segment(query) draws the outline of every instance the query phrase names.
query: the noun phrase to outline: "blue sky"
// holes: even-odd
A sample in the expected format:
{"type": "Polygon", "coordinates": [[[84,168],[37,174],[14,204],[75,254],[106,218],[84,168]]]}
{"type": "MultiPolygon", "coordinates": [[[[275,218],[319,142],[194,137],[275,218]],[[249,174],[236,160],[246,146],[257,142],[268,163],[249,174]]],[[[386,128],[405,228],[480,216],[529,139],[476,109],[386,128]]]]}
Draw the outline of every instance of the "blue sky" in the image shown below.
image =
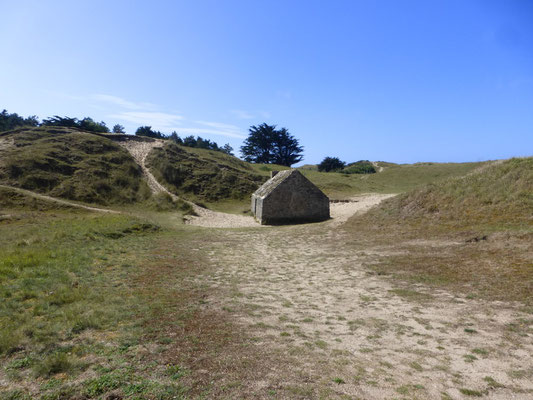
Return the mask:
{"type": "Polygon", "coordinates": [[[472,161],[533,155],[533,0],[362,1],[253,1],[202,1],[48,1],[0,0],[0,107],[23,115],[89,117],[109,124],[121,123],[132,134],[139,125],[149,125],[168,134],[175,129],[182,136],[196,134],[239,149],[250,125],[265,122],[288,128],[306,149],[304,163],[318,163],[326,156],[336,156],[348,162],[364,159],[398,162],[436,161],[472,161]]]}

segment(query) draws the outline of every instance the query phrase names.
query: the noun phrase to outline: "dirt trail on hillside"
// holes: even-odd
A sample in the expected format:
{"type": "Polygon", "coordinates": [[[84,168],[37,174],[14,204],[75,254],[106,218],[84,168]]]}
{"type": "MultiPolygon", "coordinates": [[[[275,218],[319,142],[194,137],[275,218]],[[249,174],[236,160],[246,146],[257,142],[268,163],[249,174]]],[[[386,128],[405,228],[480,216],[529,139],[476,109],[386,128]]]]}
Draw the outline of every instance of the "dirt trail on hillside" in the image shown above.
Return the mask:
{"type": "Polygon", "coordinates": [[[10,189],[20,193],[26,195],[39,199],[65,205],[72,207],[84,209],[91,211],[101,212],[108,213],[120,213],[119,211],[89,206],[84,205],[73,202],[70,201],[41,194],[31,191],[11,186],[0,184],[0,188],[10,189]]]}
{"type": "MultiPolygon", "coordinates": [[[[230,228],[257,227],[261,226],[250,216],[243,216],[218,212],[206,209],[186,200],[180,199],[191,205],[194,211],[197,215],[193,216],[186,216],[186,224],[212,228],[230,228]]],[[[119,142],[120,145],[128,150],[135,160],[141,167],[150,188],[154,194],[163,192],[169,194],[174,200],[178,200],[179,197],[167,190],[164,186],[159,183],[147,167],[145,162],[148,155],[153,148],[161,147],[166,143],[162,140],[155,140],[151,142],[132,141],[119,142]]]]}
{"type": "MultiPolygon", "coordinates": [[[[202,284],[227,292],[225,299],[215,296],[206,300],[208,308],[217,310],[237,322],[253,339],[250,344],[290,358],[290,369],[301,379],[297,382],[282,379],[295,395],[290,398],[350,398],[373,399],[407,398],[430,399],[460,399],[476,396],[493,399],[531,399],[533,395],[533,316],[521,310],[518,304],[482,301],[440,290],[430,290],[422,284],[408,287],[379,275],[365,266],[386,255],[401,251],[394,247],[362,247],[350,242],[350,234],[339,225],[355,211],[363,212],[387,195],[365,195],[351,203],[332,204],[333,220],[312,224],[221,232],[219,242],[206,244],[203,249],[217,266],[215,274],[202,279],[202,284]]],[[[252,383],[258,391],[280,381],[275,370],[266,372],[263,380],[252,383]]]]}
{"type": "Polygon", "coordinates": [[[381,172],[385,169],[381,166],[379,166],[377,162],[373,161],[371,162],[372,164],[375,168],[377,172],[381,172]]]}

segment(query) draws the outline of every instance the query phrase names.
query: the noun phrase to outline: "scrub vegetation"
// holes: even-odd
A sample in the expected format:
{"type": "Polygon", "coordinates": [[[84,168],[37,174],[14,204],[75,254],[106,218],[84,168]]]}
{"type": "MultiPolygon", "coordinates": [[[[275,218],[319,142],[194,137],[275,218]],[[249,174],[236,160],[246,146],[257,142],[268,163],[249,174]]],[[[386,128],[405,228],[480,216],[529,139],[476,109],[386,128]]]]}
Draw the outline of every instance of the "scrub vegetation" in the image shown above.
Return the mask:
{"type": "Polygon", "coordinates": [[[97,204],[126,204],[144,200],[150,196],[150,192],[142,177],[142,171],[127,151],[109,139],[73,128],[55,127],[41,127],[32,129],[22,128],[0,134],[0,139],[4,142],[12,141],[13,145],[0,151],[0,183],[18,187],[57,197],[97,204]]]}
{"type": "Polygon", "coordinates": [[[184,148],[173,143],[169,143],[160,148],[155,148],[149,155],[147,161],[148,166],[156,178],[168,188],[171,192],[189,199],[204,202],[214,202],[227,199],[244,200],[263,183],[265,179],[254,171],[250,165],[232,156],[223,153],[210,150],[184,148]]]}

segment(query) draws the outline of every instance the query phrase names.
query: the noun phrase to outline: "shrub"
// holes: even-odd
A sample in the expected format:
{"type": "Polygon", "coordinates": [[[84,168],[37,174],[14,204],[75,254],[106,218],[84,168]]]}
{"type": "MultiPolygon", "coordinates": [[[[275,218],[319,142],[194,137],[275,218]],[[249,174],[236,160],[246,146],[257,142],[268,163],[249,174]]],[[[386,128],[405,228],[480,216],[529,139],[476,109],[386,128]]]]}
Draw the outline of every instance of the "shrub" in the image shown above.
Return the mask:
{"type": "Polygon", "coordinates": [[[37,376],[50,376],[59,373],[64,372],[68,372],[73,366],[73,364],[65,353],[58,353],[60,352],[49,355],[45,358],[34,367],[34,371],[37,376]]]}
{"type": "Polygon", "coordinates": [[[335,157],[325,157],[322,162],[318,165],[318,171],[323,172],[337,171],[343,169],[345,165],[345,162],[341,161],[339,158],[335,157]]]}
{"type": "Polygon", "coordinates": [[[361,160],[350,164],[345,167],[342,172],[348,174],[369,174],[376,173],[376,170],[374,166],[370,161],[366,160],[361,160]]]}

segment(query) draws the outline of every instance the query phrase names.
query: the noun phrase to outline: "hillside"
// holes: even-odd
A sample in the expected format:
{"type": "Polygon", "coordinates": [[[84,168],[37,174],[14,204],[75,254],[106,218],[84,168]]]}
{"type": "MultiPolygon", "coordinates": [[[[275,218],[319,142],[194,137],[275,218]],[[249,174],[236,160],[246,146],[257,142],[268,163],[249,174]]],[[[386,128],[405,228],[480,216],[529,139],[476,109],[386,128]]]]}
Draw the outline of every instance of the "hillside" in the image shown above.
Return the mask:
{"type": "Polygon", "coordinates": [[[533,158],[514,158],[500,162],[496,162],[477,169],[464,176],[447,179],[438,184],[431,183],[419,189],[408,192],[384,202],[376,216],[385,219],[405,220],[428,219],[437,223],[453,223],[458,225],[485,224],[520,224],[533,227],[533,158]]]}
{"type": "Polygon", "coordinates": [[[117,144],[106,138],[76,129],[55,127],[41,127],[39,128],[22,128],[0,134],[0,183],[25,189],[56,197],[98,204],[116,204],[131,203],[143,200],[150,196],[149,190],[143,179],[141,170],[128,152],[117,144]]]}
{"type": "MultiPolygon", "coordinates": [[[[22,128],[0,134],[0,183],[18,187],[57,197],[97,204],[128,204],[141,202],[150,197],[150,191],[146,184],[140,167],[126,150],[118,142],[125,139],[125,135],[101,135],[70,128],[41,127],[37,128],[22,128]]],[[[180,146],[168,141],[161,147],[153,149],[146,159],[146,164],[157,180],[172,192],[189,200],[206,204],[215,209],[238,213],[245,212],[249,207],[249,195],[270,176],[270,171],[287,168],[282,166],[247,163],[237,158],[220,152],[180,146]]],[[[484,163],[436,163],[398,164],[377,162],[380,172],[372,174],[348,174],[332,172],[318,172],[315,165],[300,168],[303,174],[333,199],[342,199],[361,193],[401,193],[428,183],[438,182],[447,178],[465,175],[484,163]]]]}
{"type": "Polygon", "coordinates": [[[207,202],[213,202],[230,199],[247,201],[250,194],[258,188],[267,178],[254,171],[251,165],[232,156],[219,152],[208,150],[188,148],[170,142],[159,148],[154,148],[147,158],[147,164],[154,176],[173,193],[194,201],[207,202]]]}
{"type": "Polygon", "coordinates": [[[478,297],[491,299],[520,301],[532,306],[533,273],[533,158],[515,158],[499,162],[495,162],[479,168],[465,176],[446,179],[437,184],[430,184],[387,200],[364,215],[352,217],[343,227],[350,236],[347,246],[377,246],[390,252],[387,256],[369,259],[368,264],[378,274],[413,283],[455,289],[473,298],[478,297]]]}
{"type": "Polygon", "coordinates": [[[360,193],[401,193],[429,183],[435,182],[452,177],[462,176],[485,163],[432,163],[398,164],[378,162],[378,167],[384,168],[381,172],[370,174],[347,174],[335,172],[319,172],[307,166],[301,169],[302,173],[322,190],[331,198],[341,198],[360,193]]]}

